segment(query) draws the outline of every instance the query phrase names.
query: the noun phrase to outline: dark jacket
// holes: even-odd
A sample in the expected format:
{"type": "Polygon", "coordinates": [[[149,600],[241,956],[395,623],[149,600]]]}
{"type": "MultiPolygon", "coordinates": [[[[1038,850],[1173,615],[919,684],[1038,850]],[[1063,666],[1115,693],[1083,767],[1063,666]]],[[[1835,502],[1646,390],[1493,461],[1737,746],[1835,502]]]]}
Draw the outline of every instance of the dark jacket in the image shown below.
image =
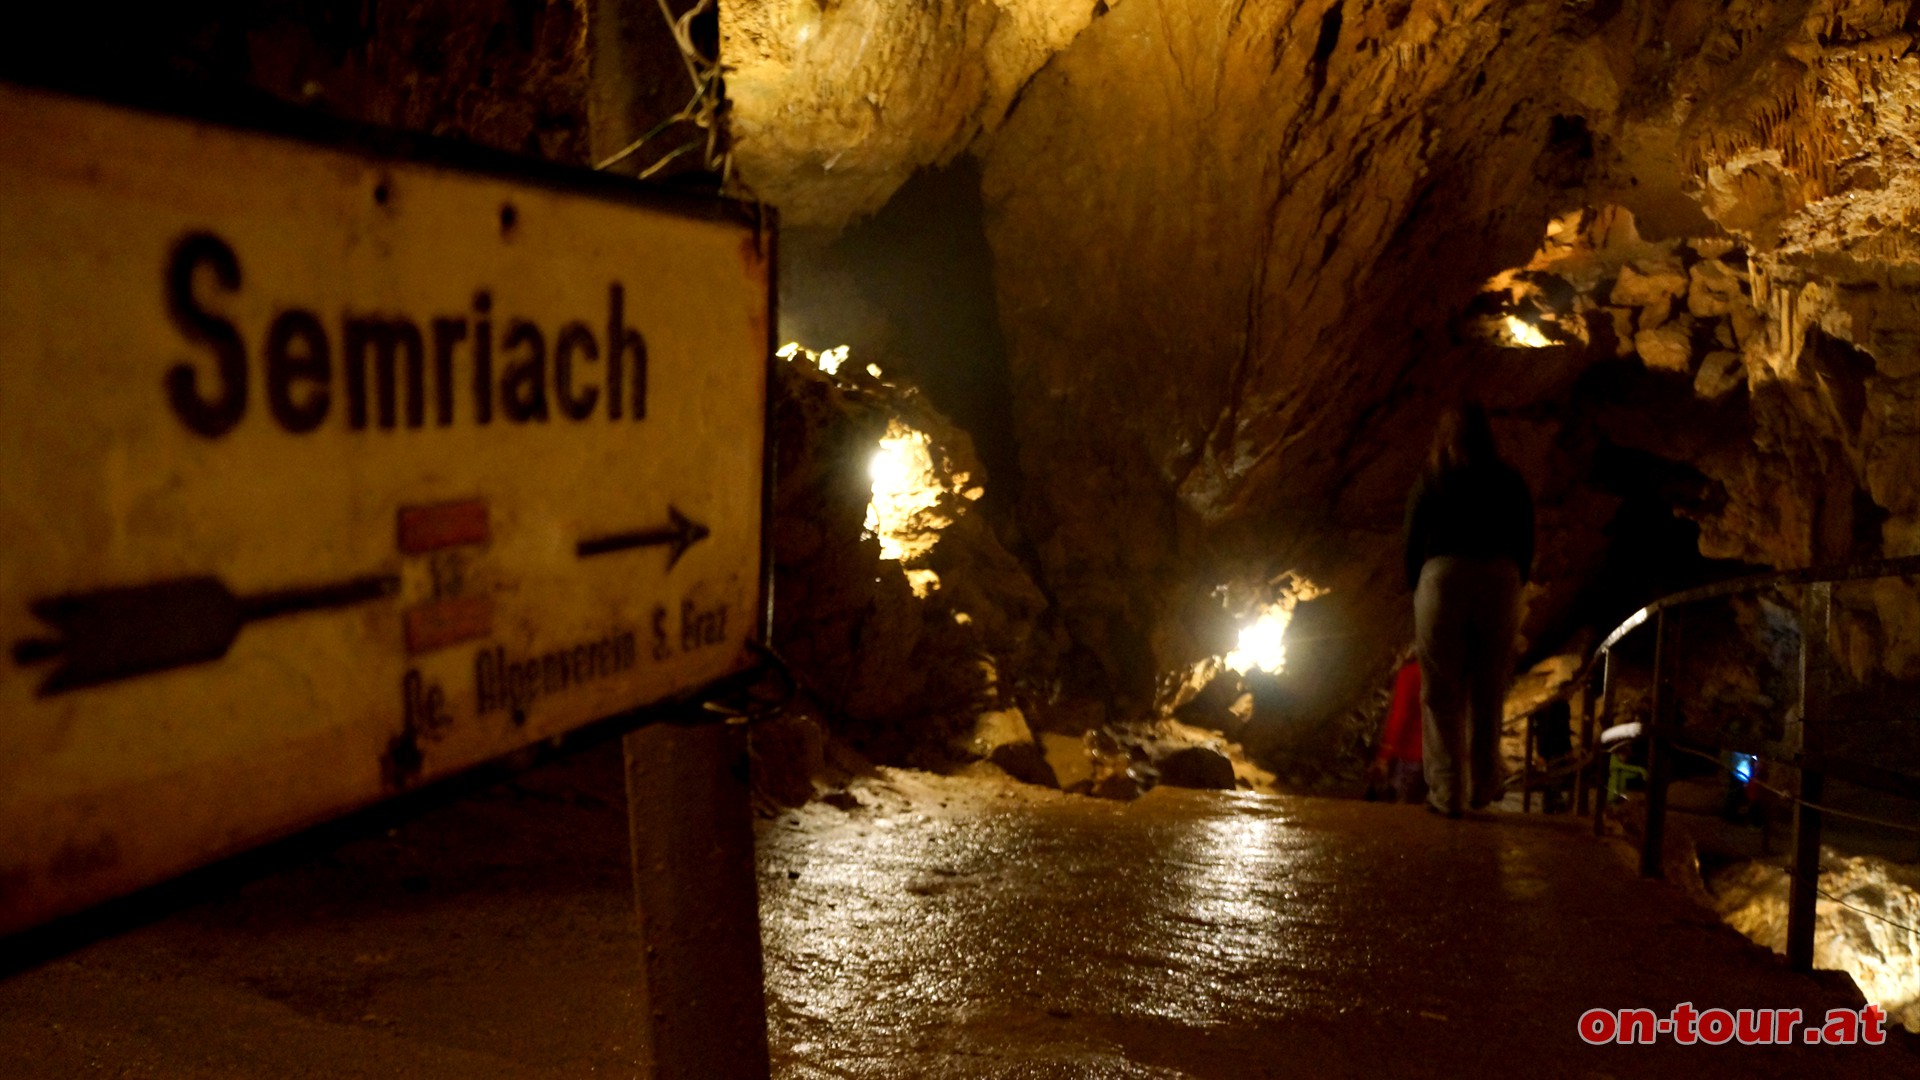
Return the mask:
{"type": "Polygon", "coordinates": [[[1405,572],[1409,589],[1416,588],[1423,565],[1429,558],[1447,556],[1474,558],[1506,557],[1517,565],[1523,582],[1530,578],[1534,546],[1533,501],[1523,478],[1510,466],[1498,461],[1424,476],[1409,499],[1406,522],[1405,572]]]}

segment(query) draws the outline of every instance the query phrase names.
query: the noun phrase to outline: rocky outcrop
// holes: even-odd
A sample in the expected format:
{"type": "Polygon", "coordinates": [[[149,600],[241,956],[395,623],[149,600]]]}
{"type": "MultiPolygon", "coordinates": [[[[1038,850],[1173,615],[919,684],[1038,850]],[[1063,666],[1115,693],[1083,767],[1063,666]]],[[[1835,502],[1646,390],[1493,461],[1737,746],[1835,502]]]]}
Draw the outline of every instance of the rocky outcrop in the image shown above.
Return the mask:
{"type": "Polygon", "coordinates": [[[844,0],[838,3],[746,3],[721,5],[721,31],[740,180],[756,197],[780,206],[790,227],[832,229],[877,210],[918,168],[944,164],[997,129],[1031,75],[1081,31],[1106,4],[1075,0],[937,0],[927,4],[885,0],[844,0]]]}
{"type": "Polygon", "coordinates": [[[1160,782],[1171,786],[1202,789],[1231,790],[1237,785],[1232,762],[1225,754],[1205,746],[1189,746],[1165,755],[1156,764],[1160,782]]]}
{"type": "MultiPolygon", "coordinates": [[[[1890,1021],[1920,1033],[1920,938],[1910,928],[1920,923],[1920,874],[1876,856],[1843,856],[1829,849],[1822,854],[1814,938],[1814,967],[1849,972],[1867,1000],[1881,1004],[1890,1021]]],[[[1758,861],[1730,867],[1711,880],[1715,907],[1725,921],[1757,943],[1782,953],[1787,946],[1788,874],[1782,867],[1758,861]]]]}
{"type": "Polygon", "coordinates": [[[990,758],[1005,744],[1032,741],[1017,706],[1048,673],[1054,649],[1042,618],[1047,601],[969,505],[968,493],[987,482],[966,437],[917,396],[851,364],[832,374],[803,352],[780,364],[775,387],[774,434],[778,463],[773,535],[776,595],[774,641],[831,731],[884,763],[943,764],[957,755],[990,758]],[[873,527],[874,461],[890,431],[917,434],[935,473],[915,528],[916,551],[888,557],[873,527]]]}

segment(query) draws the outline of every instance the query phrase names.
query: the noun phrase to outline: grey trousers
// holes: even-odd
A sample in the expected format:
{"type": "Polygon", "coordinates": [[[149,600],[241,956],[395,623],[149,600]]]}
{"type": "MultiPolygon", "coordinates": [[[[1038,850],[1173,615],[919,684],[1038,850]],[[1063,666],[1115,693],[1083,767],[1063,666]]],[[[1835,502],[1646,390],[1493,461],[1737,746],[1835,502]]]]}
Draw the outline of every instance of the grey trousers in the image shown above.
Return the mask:
{"type": "Polygon", "coordinates": [[[1434,557],[1424,563],[1415,594],[1415,646],[1422,673],[1423,755],[1429,803],[1441,811],[1459,811],[1470,805],[1477,809],[1500,797],[1502,782],[1498,743],[1504,700],[1511,678],[1519,616],[1520,574],[1511,560],[1434,557]]]}

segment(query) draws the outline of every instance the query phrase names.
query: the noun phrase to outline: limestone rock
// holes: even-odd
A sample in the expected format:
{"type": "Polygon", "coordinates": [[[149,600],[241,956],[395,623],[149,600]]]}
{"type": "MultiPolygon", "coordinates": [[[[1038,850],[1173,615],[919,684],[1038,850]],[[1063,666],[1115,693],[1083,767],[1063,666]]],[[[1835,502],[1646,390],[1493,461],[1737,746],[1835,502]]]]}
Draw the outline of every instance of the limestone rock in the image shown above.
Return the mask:
{"type": "Polygon", "coordinates": [[[1884,662],[1886,671],[1895,678],[1905,680],[1920,679],[1920,591],[1899,577],[1876,580],[1871,587],[1871,597],[1884,637],[1884,662]]]}
{"type": "Polygon", "coordinates": [[[987,760],[1018,780],[1026,783],[1058,789],[1061,785],[1051,766],[1047,757],[1036,743],[1030,740],[1004,743],[994,748],[987,760]]]}
{"type": "Polygon", "coordinates": [[[1059,782],[1041,747],[1034,738],[1021,711],[1017,707],[983,712],[976,718],[972,732],[963,740],[956,740],[955,750],[974,758],[986,760],[1021,782],[1048,787],[1059,787],[1059,782]]]}
{"type": "Polygon", "coordinates": [[[1237,785],[1232,762],[1226,755],[1208,747],[1194,745],[1176,750],[1154,762],[1162,783],[1170,786],[1217,790],[1231,790],[1237,785]]]}
{"type": "Polygon", "coordinates": [[[1094,761],[1083,738],[1048,732],[1039,737],[1046,761],[1056,778],[1058,786],[1064,791],[1087,790],[1094,778],[1094,761]]]}
{"type": "Polygon", "coordinates": [[[951,522],[930,552],[943,589],[926,599],[916,597],[898,561],[883,559],[879,544],[864,528],[872,489],[867,467],[890,425],[900,420],[923,434],[951,471],[983,476],[968,439],[921,399],[869,377],[832,375],[801,358],[779,362],[773,387],[775,439],[780,451],[773,530],[777,596],[774,639],[839,736],[887,764],[944,765],[953,751],[986,758],[1003,742],[1031,741],[1022,715],[1001,698],[1001,680],[1044,679],[1045,638],[1034,626],[1046,603],[1022,568],[974,514],[958,506],[965,497],[942,492],[941,515],[951,522]]]}
{"type": "Polygon", "coordinates": [[[1129,767],[1105,772],[1092,783],[1087,792],[1091,797],[1121,801],[1130,801],[1144,793],[1146,786],[1139,775],[1129,767]]]}
{"type": "Polygon", "coordinates": [[[1865,396],[1865,483],[1875,502],[1896,517],[1920,512],[1920,434],[1920,376],[1903,379],[1873,379],[1865,396]]]}
{"type": "Polygon", "coordinates": [[[1717,259],[1702,259],[1690,268],[1690,282],[1687,298],[1687,309],[1696,317],[1724,316],[1731,313],[1737,305],[1743,305],[1747,302],[1740,286],[1740,280],[1733,271],[1717,259]]]}
{"type": "Polygon", "coordinates": [[[1609,304],[1628,306],[1644,306],[1669,301],[1686,294],[1689,287],[1689,276],[1676,258],[1643,264],[1638,267],[1631,265],[1623,266],[1610,295],[1609,304]]]}
{"type": "Polygon", "coordinates": [[[923,4],[881,0],[845,0],[835,3],[727,3],[719,6],[736,167],[756,195],[779,206],[788,225],[834,229],[880,208],[918,167],[943,164],[998,127],[1029,77],[1093,21],[1094,5],[1083,0],[938,0],[923,4]]]}
{"type": "Polygon", "coordinates": [[[1182,722],[1203,729],[1218,732],[1232,737],[1237,735],[1250,714],[1250,705],[1240,706],[1243,695],[1240,680],[1233,672],[1227,671],[1209,681],[1196,695],[1173,710],[1173,715],[1182,722]]]}
{"type": "Polygon", "coordinates": [[[1655,329],[1639,331],[1634,338],[1635,349],[1649,369],[1692,374],[1692,349],[1690,336],[1678,327],[1670,325],[1655,329]]]}
{"type": "Polygon", "coordinates": [[[998,748],[1011,744],[1034,742],[1033,734],[1021,710],[1017,708],[984,711],[976,717],[974,725],[960,749],[974,757],[987,758],[998,748]]]}
{"type": "Polygon", "coordinates": [[[1635,309],[1627,307],[1607,307],[1603,309],[1609,317],[1616,342],[1615,350],[1617,355],[1622,357],[1634,355],[1635,319],[1635,309]]]}
{"type": "Polygon", "coordinates": [[[1889,518],[1882,526],[1883,547],[1889,558],[1910,555],[1920,555],[1920,515],[1903,515],[1889,518]]]}
{"type": "Polygon", "coordinates": [[[1769,324],[1767,319],[1747,305],[1736,305],[1731,314],[1731,323],[1736,341],[1741,349],[1761,348],[1766,344],[1769,324]]]}
{"type": "Polygon", "coordinates": [[[1717,400],[1745,384],[1746,380],[1744,357],[1737,352],[1715,351],[1707,354],[1695,376],[1694,391],[1699,398],[1709,401],[1717,400]]]}
{"type": "Polygon", "coordinates": [[[1637,329],[1642,332],[1656,329],[1667,325],[1673,313],[1673,299],[1666,297],[1662,297],[1649,302],[1640,309],[1636,321],[1637,329]]]}
{"type": "MultiPolygon", "coordinates": [[[[1815,905],[1814,964],[1819,969],[1847,971],[1867,1000],[1887,1003],[1889,1020],[1920,1032],[1920,939],[1897,927],[1914,925],[1920,914],[1920,873],[1877,856],[1852,856],[1824,847],[1820,859],[1820,898],[1815,905]],[[1862,910],[1875,917],[1862,918],[1862,910]]],[[[1716,907],[1725,921],[1752,940],[1779,953],[1786,950],[1789,875],[1781,867],[1753,861],[1724,870],[1712,881],[1716,907]]]]}
{"type": "Polygon", "coordinates": [[[795,807],[807,803],[816,794],[816,782],[827,774],[825,731],[816,718],[799,709],[788,709],[755,724],[751,727],[749,748],[753,791],[776,806],[795,807]]]}
{"type": "Polygon", "coordinates": [[[1562,74],[1562,90],[1571,98],[1596,114],[1610,114],[1619,107],[1622,89],[1609,61],[1607,51],[1599,41],[1592,41],[1571,52],[1562,74]]]}

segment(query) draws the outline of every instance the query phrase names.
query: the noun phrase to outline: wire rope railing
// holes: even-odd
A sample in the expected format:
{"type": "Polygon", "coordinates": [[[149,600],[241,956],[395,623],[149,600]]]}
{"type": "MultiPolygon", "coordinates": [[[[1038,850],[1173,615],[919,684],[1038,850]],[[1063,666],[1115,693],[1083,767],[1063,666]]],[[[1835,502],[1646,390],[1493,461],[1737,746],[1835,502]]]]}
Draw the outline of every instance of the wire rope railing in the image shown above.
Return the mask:
{"type": "MultiPolygon", "coordinates": [[[[1639,873],[1646,877],[1662,877],[1668,794],[1676,754],[1693,754],[1718,762],[1723,752],[1741,753],[1794,770],[1798,778],[1791,791],[1770,787],[1794,807],[1789,882],[1787,957],[1794,969],[1811,970],[1822,828],[1827,816],[1854,818],[1920,833],[1918,827],[1828,806],[1824,788],[1829,778],[1920,803],[1920,776],[1898,767],[1836,753],[1829,738],[1844,721],[1834,715],[1832,625],[1834,585],[1847,582],[1920,575],[1920,555],[1832,567],[1815,567],[1742,577],[1675,593],[1650,603],[1626,619],[1604,639],[1561,693],[1585,693],[1580,738],[1585,758],[1575,772],[1574,811],[1584,813],[1590,796],[1595,834],[1603,831],[1609,756],[1597,747],[1603,719],[1612,717],[1619,676],[1614,653],[1623,641],[1640,631],[1653,634],[1652,714],[1641,732],[1646,741],[1645,826],[1641,840],[1639,873]],[[1672,633],[1670,612],[1704,601],[1794,585],[1804,587],[1800,616],[1800,698],[1797,718],[1790,716],[1783,739],[1766,739],[1725,731],[1701,732],[1686,728],[1680,720],[1673,676],[1685,641],[1672,633]]],[[[1529,779],[1532,771],[1533,727],[1529,716],[1526,754],[1529,779]]]]}

